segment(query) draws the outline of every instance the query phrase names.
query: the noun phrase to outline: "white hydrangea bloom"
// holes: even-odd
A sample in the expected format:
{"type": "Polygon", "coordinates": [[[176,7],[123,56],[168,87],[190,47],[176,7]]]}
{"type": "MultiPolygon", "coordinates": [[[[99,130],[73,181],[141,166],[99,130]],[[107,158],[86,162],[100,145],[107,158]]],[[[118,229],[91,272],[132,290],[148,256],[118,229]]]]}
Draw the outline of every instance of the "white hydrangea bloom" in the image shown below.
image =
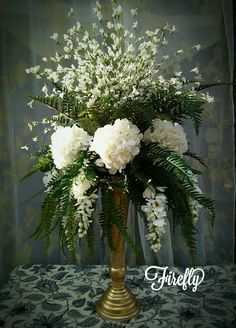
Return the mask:
{"type": "Polygon", "coordinates": [[[130,162],[139,152],[140,148],[140,140],[142,139],[142,135],[136,125],[127,119],[117,119],[113,125],[108,124],[103,127],[98,129],[95,133],[93,141],[91,144],[90,150],[96,152],[100,157],[102,161],[111,174],[115,174],[117,171],[121,172],[125,168],[126,164],[130,162]]]}
{"type": "Polygon", "coordinates": [[[158,142],[161,146],[177,152],[183,154],[181,153],[185,153],[188,149],[188,145],[186,136],[182,126],[177,123],[173,123],[169,121],[163,120],[157,118],[153,122],[153,126],[154,130],[152,132],[151,128],[147,129],[144,134],[144,140],[150,141],[153,142],[158,142]]]}
{"type": "Polygon", "coordinates": [[[71,190],[72,195],[76,201],[76,206],[77,208],[75,221],[76,220],[78,224],[78,232],[79,238],[81,238],[87,234],[87,231],[92,221],[92,217],[94,210],[94,204],[96,200],[98,197],[96,193],[92,193],[91,195],[86,195],[87,192],[93,184],[93,182],[86,179],[83,173],[81,173],[76,177],[74,178],[71,190]]]}
{"type": "Polygon", "coordinates": [[[55,166],[59,169],[63,168],[69,164],[72,164],[77,157],[80,150],[85,149],[89,146],[92,137],[88,135],[88,133],[81,128],[80,128],[75,125],[71,127],[57,127],[55,132],[51,135],[51,147],[50,145],[55,166]]]}
{"type": "Polygon", "coordinates": [[[148,233],[145,238],[150,241],[152,250],[155,252],[159,251],[161,247],[160,238],[165,233],[165,229],[167,214],[166,210],[167,208],[167,199],[164,193],[165,188],[158,188],[156,191],[152,186],[148,186],[144,191],[143,196],[146,200],[146,205],[141,206],[141,210],[142,210],[146,216],[148,222],[147,225],[148,233]]]}

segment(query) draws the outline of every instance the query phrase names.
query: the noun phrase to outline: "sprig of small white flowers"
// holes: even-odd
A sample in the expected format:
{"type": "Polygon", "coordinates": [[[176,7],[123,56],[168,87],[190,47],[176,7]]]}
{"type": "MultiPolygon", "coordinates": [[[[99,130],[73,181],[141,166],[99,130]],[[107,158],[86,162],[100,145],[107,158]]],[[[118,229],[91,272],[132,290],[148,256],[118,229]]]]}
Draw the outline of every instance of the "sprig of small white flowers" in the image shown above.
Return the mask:
{"type": "MultiPolygon", "coordinates": [[[[122,6],[113,6],[113,20],[109,22],[101,28],[94,26],[94,30],[95,34],[101,34],[103,40],[99,43],[95,38],[91,37],[90,33],[82,28],[80,23],[69,29],[68,34],[64,34],[62,42],[56,32],[50,37],[62,47],[62,51],[49,59],[44,58],[44,62],[53,64],[48,68],[42,69],[38,66],[25,70],[29,73],[33,73],[37,78],[44,78],[49,81],[58,82],[70,92],[74,91],[78,100],[90,108],[103,96],[110,96],[114,101],[114,105],[117,106],[128,99],[132,99],[138,96],[143,97],[147,97],[152,94],[156,86],[156,79],[158,75],[160,65],[155,62],[160,49],[167,44],[166,38],[176,30],[173,26],[167,25],[161,29],[157,29],[154,31],[147,31],[144,37],[136,37],[135,34],[124,27],[121,22],[122,12],[122,6]],[[65,66],[60,63],[65,60],[69,59],[73,61],[72,65],[65,66]]],[[[98,21],[102,23],[101,6],[98,1],[95,10],[98,21]]],[[[63,98],[63,93],[54,88],[51,94],[58,95],[63,98]]],[[[137,9],[131,11],[132,18],[136,17],[137,9]]],[[[138,22],[134,20],[134,30],[138,22]]],[[[45,91],[45,84],[42,89],[45,91]]]]}
{"type": "MultiPolygon", "coordinates": [[[[192,222],[195,224],[197,221],[199,217],[199,211],[202,207],[202,205],[196,200],[191,197],[189,197],[188,201],[192,215],[192,222]]],[[[194,183],[194,188],[196,192],[201,193],[203,193],[202,192],[198,184],[198,179],[197,175],[194,175],[190,173],[192,172],[188,172],[192,177],[192,179],[194,183]]]]}
{"type": "Polygon", "coordinates": [[[146,236],[147,240],[150,240],[152,250],[155,252],[159,251],[161,247],[161,237],[165,232],[165,228],[167,217],[167,199],[164,193],[165,188],[161,187],[155,190],[150,184],[143,193],[143,197],[144,197],[147,203],[140,208],[144,213],[147,219],[147,225],[148,233],[146,236]]]}
{"type": "Polygon", "coordinates": [[[86,179],[84,174],[82,171],[78,176],[74,178],[71,190],[71,195],[76,201],[76,216],[75,221],[78,225],[78,234],[79,238],[84,237],[87,233],[89,227],[92,222],[92,217],[95,209],[94,204],[98,197],[96,191],[89,195],[87,193],[89,189],[93,186],[94,182],[86,179]]]}

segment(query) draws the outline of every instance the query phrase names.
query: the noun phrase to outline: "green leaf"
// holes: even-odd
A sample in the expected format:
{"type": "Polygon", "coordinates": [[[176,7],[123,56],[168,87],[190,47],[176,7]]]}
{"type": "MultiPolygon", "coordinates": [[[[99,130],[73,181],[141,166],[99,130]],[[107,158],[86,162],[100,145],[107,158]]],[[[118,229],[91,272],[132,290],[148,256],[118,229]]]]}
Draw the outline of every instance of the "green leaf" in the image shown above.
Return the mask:
{"type": "Polygon", "coordinates": [[[95,179],[96,178],[96,174],[92,168],[88,168],[85,173],[85,178],[90,181],[95,179]]]}

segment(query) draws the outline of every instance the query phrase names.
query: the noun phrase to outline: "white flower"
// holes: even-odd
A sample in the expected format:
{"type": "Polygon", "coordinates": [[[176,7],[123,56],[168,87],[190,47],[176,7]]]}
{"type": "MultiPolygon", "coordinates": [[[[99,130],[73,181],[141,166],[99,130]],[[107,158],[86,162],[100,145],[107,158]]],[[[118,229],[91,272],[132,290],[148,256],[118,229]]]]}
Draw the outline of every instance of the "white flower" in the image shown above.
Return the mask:
{"type": "Polygon", "coordinates": [[[198,52],[201,48],[201,45],[199,44],[197,44],[192,47],[192,48],[197,50],[198,52]]]}
{"type": "Polygon", "coordinates": [[[72,163],[77,158],[79,151],[88,147],[92,137],[87,134],[87,132],[80,128],[75,125],[71,127],[57,127],[56,131],[52,134],[51,139],[51,145],[52,155],[54,162],[55,166],[59,169],[61,169],[67,165],[72,163]]]}
{"type": "MultiPolygon", "coordinates": [[[[87,231],[92,221],[92,217],[94,210],[94,204],[96,200],[98,197],[96,193],[95,192],[90,195],[86,194],[93,184],[93,181],[87,180],[82,172],[80,174],[73,179],[73,185],[72,183],[71,193],[73,197],[76,201],[76,205],[77,209],[76,214],[75,221],[77,221],[79,238],[81,238],[87,234],[87,231]]],[[[66,222],[64,222],[65,226],[66,228],[66,222]]]]}
{"type": "Polygon", "coordinates": [[[95,209],[94,204],[98,198],[97,194],[93,193],[92,195],[88,196],[86,196],[86,195],[81,198],[79,203],[77,203],[76,213],[75,218],[75,222],[77,222],[78,228],[78,234],[79,238],[80,238],[84,237],[87,233],[89,227],[92,222],[94,210],[95,209]]]}
{"type": "Polygon", "coordinates": [[[72,9],[71,7],[68,13],[68,17],[71,17],[69,16],[73,15],[74,11],[73,7],[72,9]]]}
{"type": "Polygon", "coordinates": [[[107,28],[110,29],[114,28],[113,27],[112,21],[111,23],[110,20],[107,24],[107,28]]]}
{"type": "Polygon", "coordinates": [[[198,67],[196,67],[192,69],[191,72],[198,74],[199,72],[199,71],[198,67]]]}
{"type": "Polygon", "coordinates": [[[117,171],[121,172],[125,168],[126,164],[130,162],[139,152],[140,148],[140,140],[142,139],[142,135],[136,125],[132,124],[133,123],[126,119],[117,119],[113,125],[108,124],[101,128],[97,129],[94,136],[94,139],[91,145],[90,150],[96,152],[100,156],[102,161],[111,174],[115,174],[117,171]]]}
{"type": "Polygon", "coordinates": [[[150,240],[153,251],[156,252],[160,249],[161,245],[160,240],[161,236],[165,233],[165,229],[167,213],[166,211],[167,207],[167,199],[164,193],[163,193],[166,188],[160,187],[155,190],[153,186],[149,185],[143,193],[143,196],[146,200],[146,204],[141,207],[141,209],[145,215],[147,219],[147,228],[149,233],[146,236],[146,240],[150,240]]]}
{"type": "Polygon", "coordinates": [[[144,140],[150,141],[153,142],[158,142],[161,146],[177,152],[183,154],[181,153],[185,153],[188,149],[188,145],[185,133],[182,127],[182,126],[177,123],[173,123],[169,121],[163,120],[161,120],[157,118],[153,122],[153,127],[154,129],[152,133],[151,128],[147,129],[144,134],[144,140]]]}
{"type": "Polygon", "coordinates": [[[33,100],[32,100],[28,103],[27,104],[32,110],[33,108],[33,106],[35,102],[34,98],[33,100]]]}
{"type": "Polygon", "coordinates": [[[213,96],[209,96],[211,95],[207,92],[206,94],[202,94],[202,99],[203,99],[209,103],[213,103],[214,101],[214,97],[213,96]]]}
{"type": "Polygon", "coordinates": [[[47,192],[48,191],[50,190],[50,187],[48,187],[49,182],[51,182],[52,178],[55,177],[56,173],[57,173],[55,169],[52,169],[54,170],[45,173],[43,177],[43,183],[47,192]]]}
{"type": "Polygon", "coordinates": [[[27,124],[28,126],[30,131],[32,131],[33,127],[32,124],[28,123],[27,124]]]}
{"type": "Polygon", "coordinates": [[[24,145],[26,146],[21,146],[20,149],[28,151],[29,149],[29,145],[24,145]]]}
{"type": "Polygon", "coordinates": [[[134,21],[133,28],[134,29],[136,29],[138,24],[137,20],[135,23],[134,21]]]}
{"type": "Polygon", "coordinates": [[[137,14],[137,8],[133,9],[131,9],[130,13],[131,11],[131,17],[134,18],[137,14]]]}
{"type": "Polygon", "coordinates": [[[40,66],[38,65],[27,69],[26,68],[26,73],[29,74],[31,73],[36,75],[39,71],[40,70],[40,66]]]}
{"type": "Polygon", "coordinates": [[[180,72],[175,72],[175,75],[176,77],[180,77],[182,75],[182,71],[178,71],[180,72]]]}
{"type": "Polygon", "coordinates": [[[53,35],[49,37],[51,38],[57,42],[58,42],[58,37],[59,39],[58,33],[53,33],[53,35]]]}
{"type": "Polygon", "coordinates": [[[78,204],[86,193],[87,189],[88,191],[92,185],[92,181],[86,179],[84,175],[82,174],[80,174],[74,178],[71,190],[73,197],[77,200],[78,204]]]}
{"type": "Polygon", "coordinates": [[[117,7],[113,9],[113,17],[120,16],[122,13],[122,8],[119,4],[117,7]]]}

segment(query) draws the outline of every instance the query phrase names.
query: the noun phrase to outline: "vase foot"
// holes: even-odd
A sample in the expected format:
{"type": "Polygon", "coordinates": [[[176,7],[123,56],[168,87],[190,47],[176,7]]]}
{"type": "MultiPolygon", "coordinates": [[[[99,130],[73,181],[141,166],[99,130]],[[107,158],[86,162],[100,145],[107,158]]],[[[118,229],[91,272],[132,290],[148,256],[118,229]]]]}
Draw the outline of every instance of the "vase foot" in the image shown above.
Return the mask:
{"type": "Polygon", "coordinates": [[[127,320],[133,317],[140,311],[140,307],[138,302],[136,298],[129,289],[129,288],[125,286],[120,288],[116,288],[109,286],[106,292],[102,295],[101,299],[97,302],[96,307],[96,311],[98,315],[107,320],[113,320],[118,321],[127,320]]]}

